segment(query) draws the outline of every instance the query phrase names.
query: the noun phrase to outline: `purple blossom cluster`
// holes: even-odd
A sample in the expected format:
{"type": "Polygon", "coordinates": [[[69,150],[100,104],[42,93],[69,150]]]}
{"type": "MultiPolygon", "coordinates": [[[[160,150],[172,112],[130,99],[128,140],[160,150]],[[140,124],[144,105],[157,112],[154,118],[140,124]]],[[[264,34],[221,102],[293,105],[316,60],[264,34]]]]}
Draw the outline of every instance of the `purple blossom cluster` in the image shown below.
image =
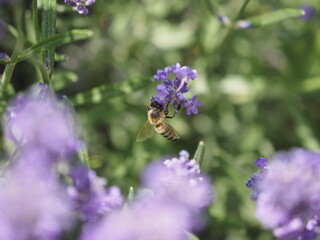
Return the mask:
{"type": "Polygon", "coordinates": [[[5,131],[6,138],[11,140],[15,147],[29,149],[33,148],[47,153],[48,156],[51,155],[53,160],[58,156],[63,157],[67,160],[66,156],[75,153],[79,145],[79,141],[74,131],[71,127],[66,113],[67,109],[62,102],[57,100],[52,91],[45,85],[41,85],[31,89],[26,95],[18,95],[16,99],[10,104],[7,110],[7,114],[5,131]]]}
{"type": "Polygon", "coordinates": [[[256,216],[265,228],[273,230],[273,234],[278,238],[286,240],[296,239],[301,240],[312,240],[319,236],[320,230],[320,223],[319,219],[320,209],[320,153],[314,152],[300,148],[296,148],[286,152],[281,152],[275,155],[271,161],[270,165],[268,165],[266,159],[259,159],[256,164],[260,169],[260,173],[254,174],[246,185],[254,190],[253,199],[256,200],[256,216]]]}
{"type": "Polygon", "coordinates": [[[88,11],[87,6],[90,6],[95,3],[95,0],[64,0],[64,2],[70,6],[75,7],[79,14],[83,15],[87,15],[89,13],[89,9],[88,11]]]}
{"type": "Polygon", "coordinates": [[[112,210],[120,207],[124,201],[118,187],[105,188],[106,181],[101,178],[97,177],[95,173],[82,165],[72,164],[81,143],[75,131],[76,126],[71,125],[77,122],[69,108],[64,101],[58,99],[46,85],[42,84],[31,89],[26,95],[18,95],[7,109],[4,124],[6,144],[8,148],[9,157],[7,166],[1,169],[0,182],[0,239],[7,239],[22,240],[26,239],[39,240],[45,239],[52,240],[59,240],[64,232],[72,227],[77,220],[76,216],[84,222],[96,222],[103,216],[108,215],[112,210]]]}
{"type": "Polygon", "coordinates": [[[125,208],[118,212],[114,212],[102,221],[100,225],[94,226],[89,226],[82,234],[82,240],[94,240],[111,239],[124,240],[128,239],[151,240],[162,239],[167,240],[171,239],[180,240],[188,240],[186,232],[200,227],[201,223],[201,210],[211,204],[213,199],[213,194],[210,183],[207,177],[200,172],[199,165],[193,160],[188,160],[189,154],[185,151],[181,151],[179,158],[168,159],[163,162],[156,162],[149,165],[145,170],[142,176],[143,188],[133,201],[125,208]]]}
{"type": "Polygon", "coordinates": [[[97,177],[96,173],[92,170],[88,169],[85,165],[79,165],[70,170],[70,174],[69,174],[73,181],[73,185],[68,186],[68,192],[73,200],[74,206],[79,212],[81,220],[86,222],[93,223],[99,221],[100,218],[107,215],[114,210],[119,208],[123,205],[124,199],[119,188],[115,186],[113,186],[108,189],[105,188],[106,182],[104,178],[97,177]]]}
{"type": "Polygon", "coordinates": [[[156,87],[157,92],[156,96],[151,99],[152,102],[157,102],[161,104],[165,110],[167,106],[172,103],[174,108],[178,110],[183,106],[187,108],[186,112],[187,115],[194,114],[198,114],[198,107],[202,105],[202,103],[196,99],[197,95],[195,95],[189,100],[183,95],[189,91],[189,89],[187,86],[190,80],[193,80],[198,77],[196,74],[196,70],[192,70],[187,66],[181,66],[178,62],[174,65],[162,69],[157,70],[157,74],[153,76],[156,80],[163,82],[156,87]]]}

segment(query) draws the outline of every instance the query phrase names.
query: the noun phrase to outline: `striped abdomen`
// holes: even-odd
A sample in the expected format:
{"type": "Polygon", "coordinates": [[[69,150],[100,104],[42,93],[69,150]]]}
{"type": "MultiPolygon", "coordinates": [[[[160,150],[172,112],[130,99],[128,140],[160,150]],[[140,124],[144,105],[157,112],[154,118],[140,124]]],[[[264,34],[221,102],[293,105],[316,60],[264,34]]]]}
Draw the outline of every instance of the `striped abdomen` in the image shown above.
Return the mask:
{"type": "Polygon", "coordinates": [[[180,137],[178,133],[174,130],[174,128],[164,121],[162,121],[162,122],[156,125],[155,126],[155,130],[159,133],[166,138],[171,141],[175,141],[179,139],[180,139],[180,137]]]}

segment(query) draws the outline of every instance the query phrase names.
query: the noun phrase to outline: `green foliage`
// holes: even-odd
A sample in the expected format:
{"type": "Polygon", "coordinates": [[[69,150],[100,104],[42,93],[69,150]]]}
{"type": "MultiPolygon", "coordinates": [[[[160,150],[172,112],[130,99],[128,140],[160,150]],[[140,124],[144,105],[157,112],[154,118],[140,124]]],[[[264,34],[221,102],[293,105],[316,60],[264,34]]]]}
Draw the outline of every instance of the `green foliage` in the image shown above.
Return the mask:
{"type": "MultiPolygon", "coordinates": [[[[56,6],[57,0],[43,0],[42,3],[42,39],[45,40],[55,35],[56,33],[56,6]]],[[[48,59],[50,65],[50,69],[54,69],[53,68],[54,66],[54,62],[55,48],[51,46],[49,47],[43,51],[43,59],[48,59]]],[[[51,74],[51,70],[50,71],[50,76],[51,74]]]]}
{"type": "Polygon", "coordinates": [[[246,19],[253,23],[253,26],[257,27],[261,27],[277,23],[284,20],[291,18],[295,18],[300,17],[304,15],[304,13],[302,10],[296,9],[281,9],[283,10],[274,11],[270,13],[261,15],[261,16],[246,19]]]}
{"type": "Polygon", "coordinates": [[[203,160],[205,150],[205,146],[203,141],[200,141],[199,143],[196,151],[193,158],[192,159],[196,160],[196,161],[200,166],[201,164],[201,163],[203,160]]]}

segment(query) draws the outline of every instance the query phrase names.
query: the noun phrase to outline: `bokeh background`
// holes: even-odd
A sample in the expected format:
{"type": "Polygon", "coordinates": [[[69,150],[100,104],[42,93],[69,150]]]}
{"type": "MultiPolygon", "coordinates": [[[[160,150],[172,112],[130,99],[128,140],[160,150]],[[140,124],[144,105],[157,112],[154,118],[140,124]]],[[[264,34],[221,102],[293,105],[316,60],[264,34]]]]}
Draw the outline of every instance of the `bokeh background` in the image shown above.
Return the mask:
{"type": "MultiPolygon", "coordinates": [[[[53,87],[58,94],[68,96],[73,103],[79,117],[89,150],[91,164],[98,174],[107,178],[110,185],[117,184],[126,195],[130,186],[139,187],[139,176],[145,165],[152,161],[168,156],[177,156],[180,150],[185,149],[193,156],[199,141],[204,141],[206,149],[201,169],[211,177],[215,194],[215,202],[208,210],[206,228],[199,233],[200,239],[238,240],[253,239],[264,240],[273,239],[271,233],[261,228],[254,216],[254,203],[250,199],[250,192],[244,184],[255,171],[254,161],[260,157],[271,158],[274,152],[295,147],[303,147],[314,150],[319,149],[320,95],[320,62],[319,1],[278,0],[249,1],[246,9],[238,16],[244,1],[234,0],[174,0],[142,0],[138,1],[116,0],[99,0],[89,8],[90,14],[86,16],[79,15],[62,1],[58,3],[57,30],[61,32],[76,28],[92,29],[95,35],[88,40],[57,48],[59,61],[54,70],[53,87]],[[176,118],[167,121],[181,134],[181,140],[173,143],[156,134],[150,139],[141,143],[135,141],[136,135],[147,119],[145,104],[149,104],[158,82],[152,78],[156,71],[177,62],[197,70],[199,78],[190,83],[191,94],[199,94],[198,98],[203,104],[199,109],[199,115],[187,116],[184,109],[176,118]],[[239,18],[244,19],[284,8],[298,8],[307,3],[317,11],[309,21],[295,18],[261,28],[239,29],[229,29],[218,21],[216,14],[227,16],[231,19],[239,18]]],[[[18,63],[13,75],[12,84],[15,92],[25,91],[29,86],[37,81],[37,73],[29,62],[18,63]]],[[[13,23],[9,3],[0,7],[0,51],[10,53],[14,45],[14,39],[1,28],[2,21],[13,23]]],[[[30,1],[25,1],[26,9],[30,9],[30,1]]],[[[30,18],[30,10],[25,10],[25,15],[30,18]]],[[[4,67],[0,66],[1,73],[4,67]]]]}

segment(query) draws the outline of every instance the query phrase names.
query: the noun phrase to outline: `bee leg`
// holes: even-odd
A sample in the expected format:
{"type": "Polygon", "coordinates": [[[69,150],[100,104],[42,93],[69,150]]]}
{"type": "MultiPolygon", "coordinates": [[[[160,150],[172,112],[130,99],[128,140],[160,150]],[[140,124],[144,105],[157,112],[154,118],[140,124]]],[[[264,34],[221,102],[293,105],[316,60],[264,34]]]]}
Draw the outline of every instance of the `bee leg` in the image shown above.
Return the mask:
{"type": "Polygon", "coordinates": [[[169,103],[167,103],[165,109],[165,113],[164,111],[165,115],[168,115],[169,113],[169,107],[168,109],[169,103]]]}
{"type": "Polygon", "coordinates": [[[173,115],[171,116],[167,116],[164,118],[174,118],[180,111],[182,107],[182,105],[184,101],[185,100],[182,101],[178,104],[177,109],[173,115]]]}

